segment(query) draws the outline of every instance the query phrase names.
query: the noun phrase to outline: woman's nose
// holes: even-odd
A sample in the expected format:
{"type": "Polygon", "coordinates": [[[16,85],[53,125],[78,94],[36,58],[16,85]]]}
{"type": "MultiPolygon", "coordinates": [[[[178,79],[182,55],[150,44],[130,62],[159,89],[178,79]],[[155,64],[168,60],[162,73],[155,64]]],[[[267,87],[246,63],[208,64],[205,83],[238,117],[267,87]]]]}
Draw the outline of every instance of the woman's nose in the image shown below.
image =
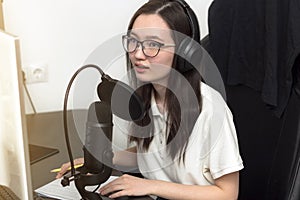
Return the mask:
{"type": "Polygon", "coordinates": [[[138,45],[135,51],[134,52],[134,56],[137,58],[141,59],[145,59],[146,57],[144,53],[142,48],[143,48],[141,44],[138,44],[138,45]]]}

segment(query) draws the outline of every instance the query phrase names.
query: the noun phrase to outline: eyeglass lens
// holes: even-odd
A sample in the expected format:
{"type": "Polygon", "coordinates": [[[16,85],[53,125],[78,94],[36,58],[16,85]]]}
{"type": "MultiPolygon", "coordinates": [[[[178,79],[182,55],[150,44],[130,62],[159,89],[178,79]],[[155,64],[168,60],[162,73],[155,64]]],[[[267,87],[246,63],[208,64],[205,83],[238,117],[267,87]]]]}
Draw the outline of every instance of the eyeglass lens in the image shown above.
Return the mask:
{"type": "Polygon", "coordinates": [[[153,57],[157,55],[162,45],[158,42],[151,40],[146,40],[141,42],[132,37],[124,36],[123,39],[123,45],[125,50],[130,53],[134,52],[139,45],[141,45],[143,53],[147,56],[149,57],[153,57]]]}

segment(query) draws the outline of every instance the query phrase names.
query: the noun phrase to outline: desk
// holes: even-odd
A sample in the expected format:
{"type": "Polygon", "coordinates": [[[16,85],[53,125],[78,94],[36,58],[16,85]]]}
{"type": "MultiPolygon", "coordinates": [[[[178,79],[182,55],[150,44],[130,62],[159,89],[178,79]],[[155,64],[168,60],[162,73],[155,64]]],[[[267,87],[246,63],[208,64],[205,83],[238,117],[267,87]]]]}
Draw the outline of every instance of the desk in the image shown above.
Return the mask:
{"type": "Polygon", "coordinates": [[[44,147],[46,146],[41,146],[37,145],[29,144],[29,148],[30,162],[31,165],[44,159],[57,153],[59,153],[59,150],[54,148],[44,147]]]}

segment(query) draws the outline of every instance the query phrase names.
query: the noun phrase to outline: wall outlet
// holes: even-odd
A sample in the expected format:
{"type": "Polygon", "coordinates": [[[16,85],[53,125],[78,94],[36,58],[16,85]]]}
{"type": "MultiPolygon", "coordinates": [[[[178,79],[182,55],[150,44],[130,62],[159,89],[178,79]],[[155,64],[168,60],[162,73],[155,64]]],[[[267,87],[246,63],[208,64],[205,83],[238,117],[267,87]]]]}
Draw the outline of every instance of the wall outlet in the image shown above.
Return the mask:
{"type": "Polygon", "coordinates": [[[32,83],[36,83],[47,82],[48,80],[48,70],[46,65],[33,65],[35,66],[30,66],[26,68],[23,68],[23,69],[25,73],[25,83],[31,84],[32,83]]]}

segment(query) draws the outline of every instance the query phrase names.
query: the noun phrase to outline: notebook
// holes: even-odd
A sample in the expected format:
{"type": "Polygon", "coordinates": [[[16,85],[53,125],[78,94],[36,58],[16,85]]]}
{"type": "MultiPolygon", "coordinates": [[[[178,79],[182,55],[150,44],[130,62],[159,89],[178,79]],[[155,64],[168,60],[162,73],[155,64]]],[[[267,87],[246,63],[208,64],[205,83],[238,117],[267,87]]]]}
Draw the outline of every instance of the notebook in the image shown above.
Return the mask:
{"type": "MultiPolygon", "coordinates": [[[[35,190],[35,191],[38,196],[56,199],[67,200],[80,200],[81,198],[81,196],[76,187],[74,181],[71,181],[69,186],[63,187],[61,184],[61,179],[55,179],[47,184],[35,190]]],[[[112,176],[105,182],[101,184],[104,185],[112,181],[117,178],[119,177],[117,176],[112,176]]],[[[98,186],[88,186],[87,185],[86,190],[91,191],[92,191],[98,186]]]]}

